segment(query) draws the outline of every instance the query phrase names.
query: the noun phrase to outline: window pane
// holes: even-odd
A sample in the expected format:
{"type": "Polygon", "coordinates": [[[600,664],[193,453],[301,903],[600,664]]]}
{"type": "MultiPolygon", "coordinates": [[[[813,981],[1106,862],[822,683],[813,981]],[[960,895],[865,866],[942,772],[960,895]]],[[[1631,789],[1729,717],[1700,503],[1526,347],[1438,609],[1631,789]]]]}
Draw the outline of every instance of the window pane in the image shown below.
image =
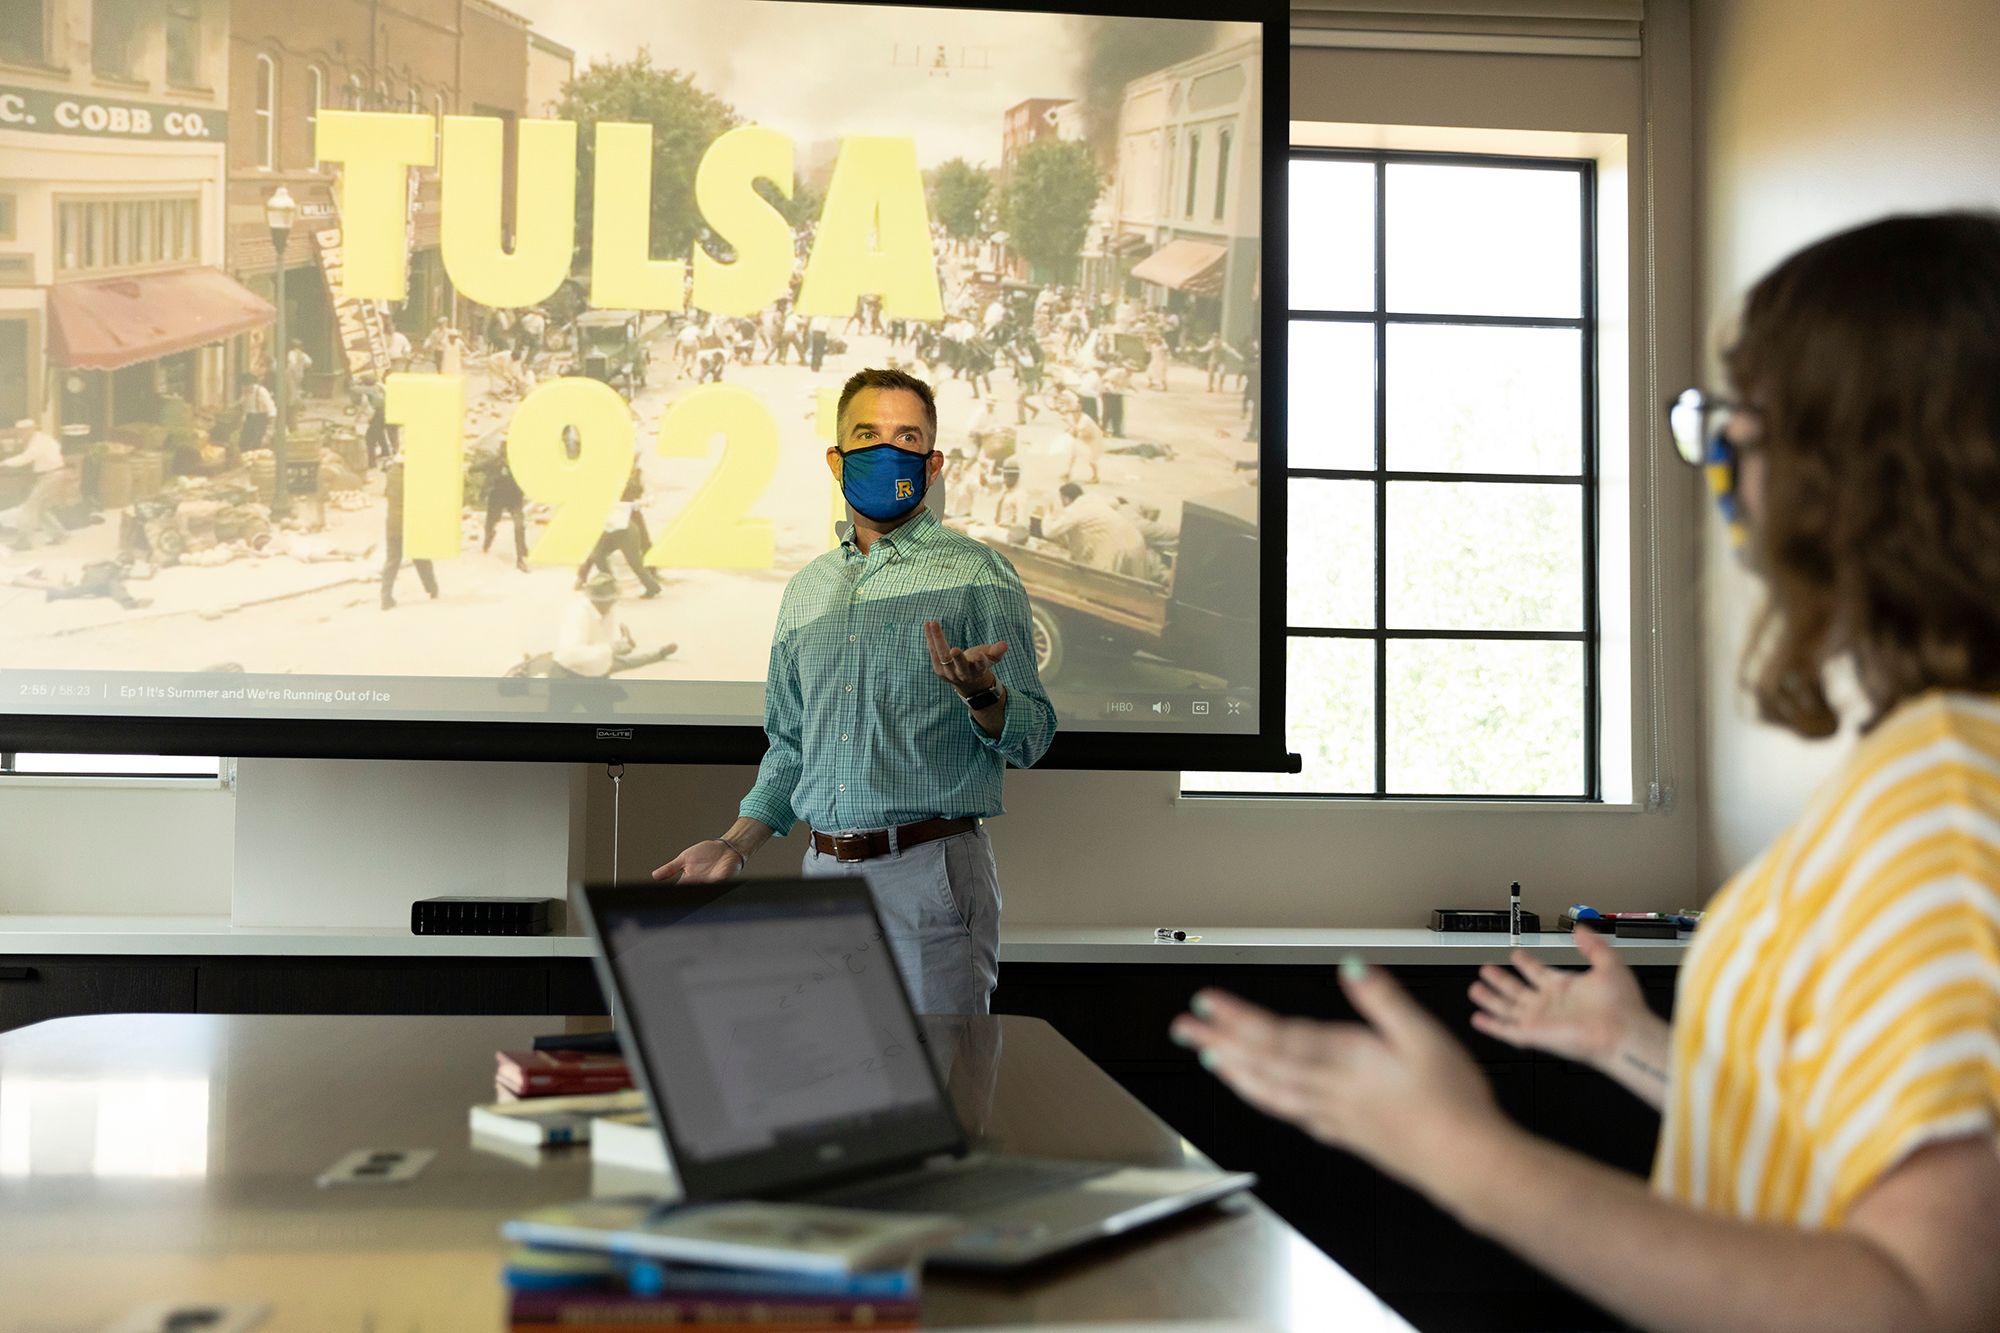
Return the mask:
{"type": "Polygon", "coordinates": [[[1563,485],[1398,482],[1388,486],[1387,615],[1392,629],[1582,630],[1581,488],[1563,485]]]}
{"type": "Polygon", "coordinates": [[[1581,176],[1573,171],[1499,167],[1440,166],[1393,163],[1387,167],[1386,192],[1387,298],[1389,310],[1401,312],[1573,317],[1581,315],[1581,176]]]}
{"type": "Polygon", "coordinates": [[[1387,463],[1392,470],[1560,474],[1580,473],[1583,453],[1582,338],[1581,330],[1402,324],[1388,327],[1386,353],[1387,463]]]}
{"type": "Polygon", "coordinates": [[[1370,470],[1375,466],[1374,332],[1372,324],[1295,320],[1290,325],[1288,360],[1289,467],[1370,470]]]}
{"type": "Polygon", "coordinates": [[[1366,793],[1374,792],[1374,643],[1365,640],[1296,638],[1289,640],[1287,666],[1287,746],[1302,756],[1303,770],[1299,775],[1260,773],[1185,773],[1182,778],[1182,790],[1247,792],[1366,793]]]}
{"type": "Polygon", "coordinates": [[[1375,619],[1374,484],[1366,481],[1337,481],[1303,478],[1288,481],[1288,625],[1304,628],[1373,628],[1375,619]]]}
{"type": "Polygon", "coordinates": [[[1575,642],[1542,642],[1395,640],[1387,644],[1387,778],[1391,794],[1584,796],[1584,647],[1575,642]]]}
{"type": "Polygon", "coordinates": [[[1290,304],[1293,308],[1331,310],[1374,310],[1374,167],[1370,163],[1295,159],[1289,167],[1289,235],[1288,252],[1290,304]]]}
{"type": "Polygon", "coordinates": [[[219,770],[219,761],[216,757],[100,754],[20,753],[15,755],[13,771],[21,773],[60,774],[110,774],[196,776],[215,776],[219,770]]]}
{"type": "Polygon", "coordinates": [[[1221,223],[1225,215],[1232,142],[1232,132],[1227,127],[1219,131],[1216,182],[1214,194],[1213,220],[1221,223]]]}

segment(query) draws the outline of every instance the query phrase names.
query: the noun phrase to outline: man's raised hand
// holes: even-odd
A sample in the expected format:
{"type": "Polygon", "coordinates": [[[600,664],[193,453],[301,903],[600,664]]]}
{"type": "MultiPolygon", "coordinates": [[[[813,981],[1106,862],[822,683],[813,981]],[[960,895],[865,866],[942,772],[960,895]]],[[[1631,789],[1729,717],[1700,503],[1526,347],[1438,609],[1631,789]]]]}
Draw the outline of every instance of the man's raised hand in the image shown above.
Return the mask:
{"type": "Polygon", "coordinates": [[[994,667],[1007,651],[1009,645],[1003,641],[961,649],[950,646],[940,621],[930,620],[923,625],[933,672],[962,696],[968,696],[998,685],[994,667]]]}

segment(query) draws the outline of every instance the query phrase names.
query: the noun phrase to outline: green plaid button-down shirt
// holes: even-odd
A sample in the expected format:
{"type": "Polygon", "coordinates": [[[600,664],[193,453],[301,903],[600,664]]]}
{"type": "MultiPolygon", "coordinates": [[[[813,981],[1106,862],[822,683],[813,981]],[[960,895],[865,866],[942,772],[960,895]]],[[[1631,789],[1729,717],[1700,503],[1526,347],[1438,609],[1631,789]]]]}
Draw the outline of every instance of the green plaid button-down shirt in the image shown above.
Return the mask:
{"type": "Polygon", "coordinates": [[[765,724],[769,747],[740,813],[785,834],[798,818],[827,832],[884,828],[931,818],[1002,814],[1002,778],[1007,762],[1028,768],[1047,752],[1057,719],[1035,669],[1027,595],[1012,565],[994,549],[944,526],[925,509],[863,554],[851,537],[801,570],[785,589],[773,637],[766,687],[765,724]],[[1010,648],[995,670],[1008,693],[1003,730],[997,738],[987,736],[951,687],[933,672],[923,627],[931,618],[940,621],[951,645],[963,648],[1005,639],[1010,648]]]}

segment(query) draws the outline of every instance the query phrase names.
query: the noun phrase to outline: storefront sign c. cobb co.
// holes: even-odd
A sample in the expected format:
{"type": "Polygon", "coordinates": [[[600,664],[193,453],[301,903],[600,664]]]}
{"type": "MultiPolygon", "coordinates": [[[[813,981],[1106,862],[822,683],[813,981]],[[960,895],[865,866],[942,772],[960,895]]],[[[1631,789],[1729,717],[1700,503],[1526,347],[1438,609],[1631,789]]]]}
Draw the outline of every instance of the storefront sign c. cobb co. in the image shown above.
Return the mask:
{"type": "Polygon", "coordinates": [[[202,109],[125,101],[0,84],[0,129],[106,139],[158,140],[220,144],[226,140],[227,113],[218,107],[202,109]]]}

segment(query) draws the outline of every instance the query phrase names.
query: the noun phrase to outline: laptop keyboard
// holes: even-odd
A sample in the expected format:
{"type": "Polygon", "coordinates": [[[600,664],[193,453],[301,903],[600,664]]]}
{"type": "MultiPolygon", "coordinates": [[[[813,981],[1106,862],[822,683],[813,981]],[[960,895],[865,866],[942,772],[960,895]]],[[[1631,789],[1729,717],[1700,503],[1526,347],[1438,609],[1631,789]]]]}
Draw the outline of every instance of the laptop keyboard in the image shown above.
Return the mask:
{"type": "Polygon", "coordinates": [[[1004,1159],[985,1163],[972,1169],[952,1168],[905,1176],[882,1182],[863,1182],[814,1196],[815,1203],[882,1210],[966,1214],[988,1211],[1025,1199],[1057,1190],[1118,1168],[1101,1163],[1046,1160],[1004,1159]]]}

